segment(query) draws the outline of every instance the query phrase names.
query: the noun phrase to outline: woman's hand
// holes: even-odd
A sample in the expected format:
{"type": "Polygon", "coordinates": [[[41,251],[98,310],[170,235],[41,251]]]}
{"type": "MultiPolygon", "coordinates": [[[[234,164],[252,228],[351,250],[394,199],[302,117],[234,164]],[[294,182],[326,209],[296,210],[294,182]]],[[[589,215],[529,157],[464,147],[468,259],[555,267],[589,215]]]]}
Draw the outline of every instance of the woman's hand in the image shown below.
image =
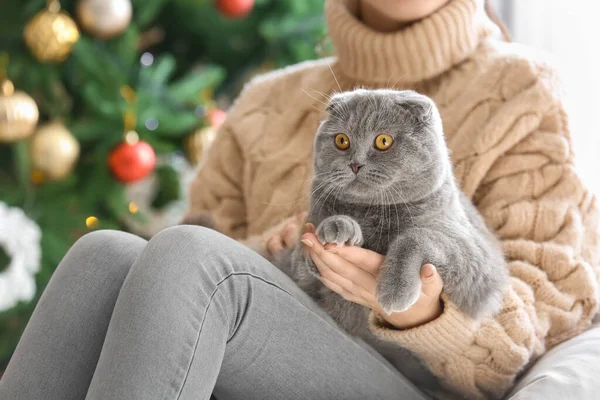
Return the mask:
{"type": "Polygon", "coordinates": [[[375,252],[355,246],[348,246],[336,247],[335,244],[323,246],[314,234],[314,228],[313,224],[307,224],[306,232],[301,239],[320,273],[322,283],[331,290],[339,294],[345,299],[369,308],[381,315],[388,323],[399,329],[406,329],[424,324],[437,318],[442,312],[440,297],[443,284],[441,278],[432,264],[422,265],[421,272],[422,287],[420,297],[411,308],[403,312],[387,314],[377,302],[376,297],[376,282],[379,270],[384,261],[384,256],[375,252]]]}
{"type": "Polygon", "coordinates": [[[288,220],[279,231],[270,237],[266,243],[267,252],[272,256],[283,250],[293,247],[296,243],[307,214],[306,212],[302,212],[288,219],[288,220]]]}

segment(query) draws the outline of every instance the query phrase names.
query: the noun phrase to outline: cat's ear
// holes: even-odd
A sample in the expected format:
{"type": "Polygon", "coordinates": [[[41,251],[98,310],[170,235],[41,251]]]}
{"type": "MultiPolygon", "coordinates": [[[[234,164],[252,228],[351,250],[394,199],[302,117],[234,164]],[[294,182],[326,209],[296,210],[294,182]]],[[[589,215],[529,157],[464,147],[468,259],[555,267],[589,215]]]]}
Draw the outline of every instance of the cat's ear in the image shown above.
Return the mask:
{"type": "Polygon", "coordinates": [[[397,98],[396,102],[399,106],[407,111],[419,122],[424,124],[430,122],[433,116],[433,109],[434,105],[432,100],[424,96],[412,91],[402,91],[397,98]]]}

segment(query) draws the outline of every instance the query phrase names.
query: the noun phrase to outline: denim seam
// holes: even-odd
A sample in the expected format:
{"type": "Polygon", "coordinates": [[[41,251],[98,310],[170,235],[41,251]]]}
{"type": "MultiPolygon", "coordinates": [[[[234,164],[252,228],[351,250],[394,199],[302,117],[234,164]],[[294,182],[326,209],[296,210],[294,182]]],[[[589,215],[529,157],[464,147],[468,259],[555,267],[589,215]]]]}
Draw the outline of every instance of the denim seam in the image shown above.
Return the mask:
{"type": "Polygon", "coordinates": [[[217,291],[222,283],[231,277],[239,275],[246,276],[250,276],[278,289],[292,297],[290,293],[276,284],[265,279],[259,276],[246,272],[234,272],[226,276],[220,281],[216,285],[210,297],[207,305],[205,309],[201,324],[198,330],[197,335],[192,354],[189,364],[186,371],[185,376],[182,383],[177,395],[177,400],[179,400],[186,382],[192,365],[195,357],[199,340],[201,334],[208,309],[212,303],[212,300],[217,291]]]}
{"type": "MultiPolygon", "coordinates": [[[[223,282],[233,276],[241,275],[242,276],[249,276],[257,279],[284,292],[295,300],[304,308],[312,314],[328,324],[330,321],[325,320],[322,316],[316,313],[305,305],[300,302],[289,292],[275,283],[267,280],[261,277],[248,272],[233,272],[226,276],[216,284],[215,288],[209,299],[209,301],[205,309],[201,324],[197,334],[197,337],[194,346],[193,352],[187,370],[176,399],[179,400],[188,377],[191,366],[194,360],[200,336],[204,323],[208,309],[212,303],[212,299],[223,282]]],[[[392,371],[398,373],[400,377],[410,384],[411,389],[415,392],[419,393],[415,386],[396,369],[392,365],[392,371]]],[[[360,347],[354,340],[349,340],[354,345],[360,347]]],[[[343,329],[339,328],[344,335],[348,335],[343,329]]]]}

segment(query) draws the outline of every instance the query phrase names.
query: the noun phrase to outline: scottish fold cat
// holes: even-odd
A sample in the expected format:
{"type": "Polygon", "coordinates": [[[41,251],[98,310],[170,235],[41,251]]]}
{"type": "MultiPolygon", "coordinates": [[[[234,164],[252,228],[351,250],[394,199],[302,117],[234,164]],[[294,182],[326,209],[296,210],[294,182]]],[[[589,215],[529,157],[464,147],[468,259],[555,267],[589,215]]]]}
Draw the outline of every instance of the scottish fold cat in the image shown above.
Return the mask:
{"type": "MultiPolygon", "coordinates": [[[[386,255],[377,280],[377,301],[388,312],[404,311],[416,302],[421,290],[420,270],[422,265],[428,263],[435,265],[444,283],[443,291],[463,312],[474,318],[492,315],[499,310],[508,275],[506,263],[497,240],[487,227],[473,205],[456,184],[443,134],[441,117],[433,101],[413,91],[361,89],[333,95],[327,107],[327,118],[319,125],[314,144],[314,174],[308,220],[317,227],[316,234],[321,242],[359,246],[386,255]]],[[[362,336],[366,335],[367,308],[344,300],[317,280],[318,272],[299,242],[294,249],[277,257],[276,264],[287,273],[324,308],[348,332],[362,336]]]]}

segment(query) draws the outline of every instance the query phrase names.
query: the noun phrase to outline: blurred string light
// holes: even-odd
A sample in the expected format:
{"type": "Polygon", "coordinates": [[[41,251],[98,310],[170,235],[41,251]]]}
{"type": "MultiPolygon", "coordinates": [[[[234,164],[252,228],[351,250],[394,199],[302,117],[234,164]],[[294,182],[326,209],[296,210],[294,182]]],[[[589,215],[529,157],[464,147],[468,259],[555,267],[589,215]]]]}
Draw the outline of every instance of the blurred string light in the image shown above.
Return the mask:
{"type": "Polygon", "coordinates": [[[148,67],[152,65],[154,61],[154,57],[151,53],[147,52],[146,52],[144,53],[143,53],[140,59],[140,62],[143,66],[148,67]]]}
{"type": "Polygon", "coordinates": [[[196,106],[194,111],[196,116],[201,119],[206,117],[208,109],[214,106],[214,90],[211,88],[204,88],[198,95],[198,99],[203,103],[196,106]]]}
{"type": "Polygon", "coordinates": [[[200,118],[204,118],[204,117],[206,113],[206,107],[203,105],[198,105],[195,109],[195,113],[196,117],[200,118]]]}
{"type": "Polygon", "coordinates": [[[95,228],[98,224],[98,218],[94,216],[91,216],[87,217],[85,222],[87,227],[87,228],[91,229],[95,228]]]}
{"type": "Polygon", "coordinates": [[[159,123],[157,119],[153,118],[150,118],[145,121],[145,126],[148,130],[153,131],[157,129],[159,125],[159,123]]]}
{"type": "Polygon", "coordinates": [[[130,213],[135,214],[139,212],[139,208],[136,203],[132,202],[130,202],[129,205],[129,209],[130,213]]]}
{"type": "Polygon", "coordinates": [[[31,181],[35,184],[42,184],[44,181],[44,174],[40,171],[36,169],[31,172],[31,181]]]}

